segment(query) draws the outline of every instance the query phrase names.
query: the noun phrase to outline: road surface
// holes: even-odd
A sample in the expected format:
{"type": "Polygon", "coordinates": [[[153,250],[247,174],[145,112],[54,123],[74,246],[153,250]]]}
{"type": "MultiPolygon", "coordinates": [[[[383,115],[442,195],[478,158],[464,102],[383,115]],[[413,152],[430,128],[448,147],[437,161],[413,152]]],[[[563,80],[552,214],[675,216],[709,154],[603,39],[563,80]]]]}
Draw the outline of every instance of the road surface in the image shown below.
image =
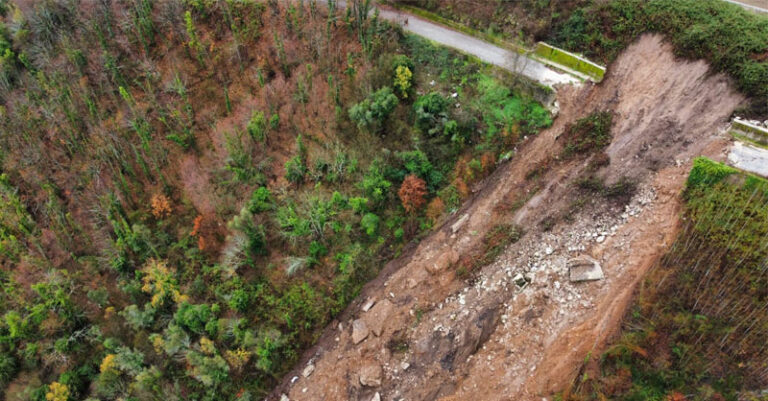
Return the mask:
{"type": "Polygon", "coordinates": [[[453,48],[462,52],[476,57],[483,61],[524,76],[547,86],[579,82],[578,78],[568,74],[555,71],[540,62],[521,55],[514,51],[502,48],[474,37],[400,11],[381,9],[380,18],[400,23],[405,31],[424,37],[445,46],[453,48]]]}
{"type": "Polygon", "coordinates": [[[729,164],[740,169],[766,177],[768,177],[768,150],[738,141],[736,141],[732,146],[728,155],[729,164]]]}
{"type": "MultiPolygon", "coordinates": [[[[522,75],[545,86],[551,87],[555,85],[577,83],[580,79],[572,75],[554,70],[536,60],[522,56],[515,52],[492,44],[463,33],[451,29],[439,24],[425,20],[405,12],[389,9],[380,9],[380,18],[400,24],[405,31],[418,35],[442,45],[476,57],[485,62],[515,73],[522,75]]],[[[337,7],[341,9],[346,7],[346,1],[337,1],[337,7]]],[[[327,0],[319,0],[319,2],[327,3],[327,0]]]]}

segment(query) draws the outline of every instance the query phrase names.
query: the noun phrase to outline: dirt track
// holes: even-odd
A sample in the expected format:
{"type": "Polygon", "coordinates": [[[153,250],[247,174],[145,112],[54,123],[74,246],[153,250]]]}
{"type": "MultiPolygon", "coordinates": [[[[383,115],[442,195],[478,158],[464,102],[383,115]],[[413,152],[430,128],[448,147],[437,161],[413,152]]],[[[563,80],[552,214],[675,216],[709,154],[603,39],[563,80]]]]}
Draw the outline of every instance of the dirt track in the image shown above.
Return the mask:
{"type": "Polygon", "coordinates": [[[619,58],[602,84],[580,88],[567,87],[559,90],[560,114],[553,127],[528,140],[510,162],[500,167],[472,202],[410,252],[390,264],[337,321],[327,328],[318,345],[307,353],[302,364],[286,377],[271,399],[286,393],[290,400],[370,400],[378,393],[382,400],[536,400],[566,386],[589,351],[595,356],[618,326],[637,282],[669,245],[677,230],[680,206],[679,195],[692,157],[703,153],[720,159],[727,142],[716,134],[742,99],[722,75],[710,75],[705,63],[677,61],[659,36],[645,36],[619,58]],[[564,141],[560,136],[568,124],[596,110],[611,110],[616,114],[612,129],[614,140],[607,150],[611,163],[597,171],[609,183],[627,175],[641,183],[638,192],[625,208],[597,196],[576,212],[569,213],[578,190],[571,184],[586,170],[589,160],[558,161],[564,141]],[[471,282],[456,278],[455,267],[460,258],[475,254],[488,230],[501,222],[515,222],[526,230],[522,239],[506,249],[496,262],[482,268],[471,282]],[[568,258],[585,254],[597,259],[602,264],[606,279],[588,283],[570,283],[565,265],[568,258]],[[352,321],[365,322],[369,335],[357,344],[352,341],[352,321]],[[537,179],[525,179],[529,172],[546,162],[550,167],[537,179]],[[545,232],[540,223],[549,216],[558,223],[545,232]],[[528,201],[518,211],[509,206],[522,199],[528,201]],[[521,287],[516,284],[521,276],[531,282],[521,287]],[[362,306],[374,300],[373,308],[366,312],[362,306]]]}

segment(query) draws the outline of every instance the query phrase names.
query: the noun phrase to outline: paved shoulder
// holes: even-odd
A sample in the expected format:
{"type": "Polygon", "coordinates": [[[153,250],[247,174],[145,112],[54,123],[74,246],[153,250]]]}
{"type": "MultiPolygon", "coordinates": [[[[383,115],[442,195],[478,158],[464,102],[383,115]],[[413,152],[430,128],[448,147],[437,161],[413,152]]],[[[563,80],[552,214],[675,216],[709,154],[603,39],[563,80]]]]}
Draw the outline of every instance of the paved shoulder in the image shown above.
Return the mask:
{"type": "Polygon", "coordinates": [[[579,82],[578,78],[568,74],[555,71],[538,61],[520,55],[514,51],[508,50],[463,33],[456,31],[435,23],[402,12],[390,10],[381,10],[380,17],[389,20],[398,22],[408,20],[407,24],[402,25],[404,30],[426,38],[445,46],[453,48],[462,52],[476,57],[483,61],[525,76],[542,84],[549,86],[579,82]]]}

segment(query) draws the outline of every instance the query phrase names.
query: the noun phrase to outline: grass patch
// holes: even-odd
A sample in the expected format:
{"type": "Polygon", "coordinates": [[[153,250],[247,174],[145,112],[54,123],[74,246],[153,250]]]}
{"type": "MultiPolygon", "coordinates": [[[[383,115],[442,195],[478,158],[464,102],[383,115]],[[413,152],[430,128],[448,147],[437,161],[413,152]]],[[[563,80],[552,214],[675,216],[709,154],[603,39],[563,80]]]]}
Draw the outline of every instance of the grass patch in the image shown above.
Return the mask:
{"type": "Polygon", "coordinates": [[[523,231],[521,228],[513,224],[500,224],[493,227],[484,237],[484,250],[480,259],[477,260],[476,267],[487,265],[493,262],[503,251],[507,246],[518,241],[522,237],[523,231]]]}

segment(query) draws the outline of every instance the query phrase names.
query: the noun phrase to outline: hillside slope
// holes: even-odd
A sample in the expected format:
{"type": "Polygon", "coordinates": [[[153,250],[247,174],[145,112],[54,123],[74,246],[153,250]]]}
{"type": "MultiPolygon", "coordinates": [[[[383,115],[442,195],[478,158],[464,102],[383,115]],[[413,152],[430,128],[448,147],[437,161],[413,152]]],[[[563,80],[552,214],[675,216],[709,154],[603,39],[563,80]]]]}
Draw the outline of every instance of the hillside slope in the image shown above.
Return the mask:
{"type": "Polygon", "coordinates": [[[339,323],[330,325],[317,347],[303,358],[307,364],[284,378],[282,389],[291,400],[336,399],[367,400],[379,393],[382,398],[517,400],[539,399],[563,388],[577,372],[579,362],[592,352],[598,353],[618,327],[634,288],[647,270],[661,257],[679,229],[680,195],[692,158],[703,153],[719,158],[727,142],[716,133],[743,99],[725,76],[709,74],[706,63],[679,61],[659,36],[644,36],[617,59],[602,84],[580,88],[564,88],[558,93],[562,111],[552,127],[523,144],[517,156],[493,175],[471,204],[392,266],[390,274],[370,283],[339,323]],[[588,256],[600,262],[606,279],[588,283],[570,282],[566,262],[576,256],[588,256]],[[610,116],[607,124],[596,124],[603,115],[610,116]]]}

